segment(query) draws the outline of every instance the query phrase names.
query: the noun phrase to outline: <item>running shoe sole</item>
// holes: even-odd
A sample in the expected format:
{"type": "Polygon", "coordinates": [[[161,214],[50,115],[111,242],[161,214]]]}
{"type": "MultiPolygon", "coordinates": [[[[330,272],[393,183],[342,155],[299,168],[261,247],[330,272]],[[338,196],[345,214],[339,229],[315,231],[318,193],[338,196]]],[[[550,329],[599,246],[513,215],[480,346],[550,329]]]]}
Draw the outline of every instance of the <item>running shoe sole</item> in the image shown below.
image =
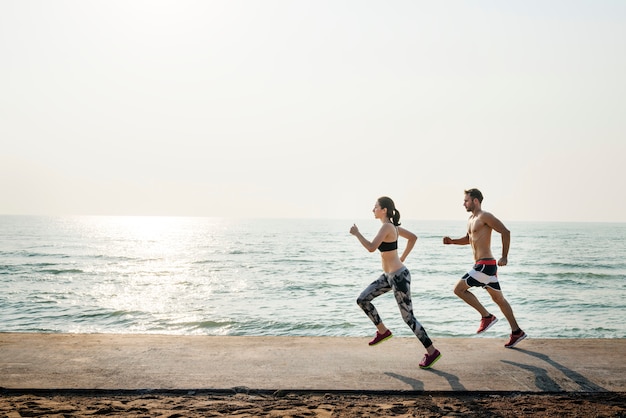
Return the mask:
{"type": "Polygon", "coordinates": [[[369,346],[374,346],[379,344],[383,342],[388,340],[393,337],[393,334],[391,334],[387,336],[386,337],[381,339],[377,341],[372,343],[371,341],[369,344],[369,346]]]}
{"type": "Polygon", "coordinates": [[[423,365],[418,366],[422,369],[428,369],[432,368],[435,363],[442,357],[442,354],[440,352],[437,357],[433,360],[430,363],[430,364],[422,366],[423,365]]]}
{"type": "Polygon", "coordinates": [[[505,343],[505,348],[514,348],[518,343],[527,338],[527,334],[525,332],[523,335],[519,337],[516,341],[509,345],[506,345],[505,343]]]}
{"type": "Polygon", "coordinates": [[[494,320],[489,323],[489,325],[482,330],[481,331],[477,331],[477,334],[481,334],[486,331],[490,329],[494,324],[498,322],[498,318],[496,317],[494,317],[494,320]]]}

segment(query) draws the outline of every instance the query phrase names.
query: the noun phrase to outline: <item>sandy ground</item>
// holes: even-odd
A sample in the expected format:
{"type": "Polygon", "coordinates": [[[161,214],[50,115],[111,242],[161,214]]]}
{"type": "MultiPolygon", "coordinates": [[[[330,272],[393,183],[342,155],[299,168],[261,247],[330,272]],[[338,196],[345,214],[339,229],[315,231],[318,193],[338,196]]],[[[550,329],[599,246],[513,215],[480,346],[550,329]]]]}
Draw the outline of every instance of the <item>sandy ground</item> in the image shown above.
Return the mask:
{"type": "Polygon", "coordinates": [[[0,417],[148,417],[330,417],[524,417],[626,417],[626,393],[596,393],[530,394],[526,393],[510,394],[443,393],[433,394],[399,394],[283,393],[208,393],[192,392],[187,394],[173,393],[133,393],[129,394],[53,392],[42,394],[16,393],[0,393],[0,417]]]}
{"type": "Polygon", "coordinates": [[[0,334],[0,417],[232,417],[592,417],[626,417],[626,339],[578,340],[530,339],[514,350],[504,349],[500,340],[489,338],[456,338],[437,341],[445,356],[433,369],[425,370],[410,366],[419,360],[413,338],[395,338],[375,349],[366,345],[366,338],[310,337],[220,337],[198,336],[54,334],[0,334]]]}

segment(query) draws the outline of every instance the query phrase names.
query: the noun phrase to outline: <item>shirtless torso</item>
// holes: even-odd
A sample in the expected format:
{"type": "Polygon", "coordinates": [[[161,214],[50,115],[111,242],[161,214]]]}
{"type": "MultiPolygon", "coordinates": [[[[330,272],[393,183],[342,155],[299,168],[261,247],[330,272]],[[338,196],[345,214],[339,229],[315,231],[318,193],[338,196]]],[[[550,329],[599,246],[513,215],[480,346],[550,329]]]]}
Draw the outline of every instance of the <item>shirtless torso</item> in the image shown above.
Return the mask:
{"type": "Polygon", "coordinates": [[[474,254],[474,260],[487,259],[492,259],[493,257],[491,250],[491,236],[492,228],[485,222],[484,218],[486,214],[485,212],[481,212],[480,214],[471,216],[468,222],[468,238],[474,254]]]}
{"type": "Polygon", "coordinates": [[[494,259],[491,249],[491,236],[493,230],[501,234],[502,240],[502,255],[498,262],[498,266],[505,266],[508,261],[508,255],[510,243],[510,232],[499,219],[489,212],[482,211],[480,203],[475,199],[471,200],[467,194],[464,204],[467,210],[472,213],[468,221],[468,228],[466,236],[458,239],[452,239],[448,237],[444,237],[444,244],[453,244],[462,245],[471,244],[475,261],[482,259],[494,259]]]}

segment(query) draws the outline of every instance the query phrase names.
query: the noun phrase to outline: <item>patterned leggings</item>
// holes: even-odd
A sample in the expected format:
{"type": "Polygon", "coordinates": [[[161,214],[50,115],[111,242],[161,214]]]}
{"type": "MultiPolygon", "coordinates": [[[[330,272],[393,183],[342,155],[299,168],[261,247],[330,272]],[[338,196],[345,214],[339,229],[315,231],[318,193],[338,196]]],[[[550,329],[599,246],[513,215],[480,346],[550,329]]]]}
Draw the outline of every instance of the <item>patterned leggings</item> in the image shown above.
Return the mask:
{"type": "Polygon", "coordinates": [[[426,349],[433,344],[422,325],[418,322],[413,313],[410,289],[411,276],[409,271],[405,266],[403,268],[392,273],[383,273],[378,279],[373,282],[361,293],[357,299],[357,303],[363,310],[373,323],[377,325],[382,322],[377,310],[371,302],[374,298],[393,290],[401,314],[403,319],[424,346],[426,349]]]}

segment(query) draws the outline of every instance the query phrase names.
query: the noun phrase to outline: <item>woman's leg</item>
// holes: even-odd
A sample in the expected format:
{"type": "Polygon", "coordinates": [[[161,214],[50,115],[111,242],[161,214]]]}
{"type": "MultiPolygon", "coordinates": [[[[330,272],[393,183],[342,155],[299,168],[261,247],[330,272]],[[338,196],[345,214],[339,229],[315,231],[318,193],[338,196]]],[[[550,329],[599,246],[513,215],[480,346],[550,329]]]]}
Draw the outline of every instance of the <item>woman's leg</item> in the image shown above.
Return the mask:
{"type": "Polygon", "coordinates": [[[405,268],[399,272],[395,273],[391,280],[394,293],[401,315],[406,324],[410,327],[413,332],[420,341],[429,352],[434,350],[433,344],[423,327],[415,317],[413,312],[410,288],[411,276],[409,270],[405,268]]]}
{"type": "Polygon", "coordinates": [[[391,287],[385,275],[383,274],[378,279],[373,282],[361,293],[357,299],[357,303],[382,334],[386,330],[378,313],[371,301],[375,298],[391,290],[391,287]]]}

